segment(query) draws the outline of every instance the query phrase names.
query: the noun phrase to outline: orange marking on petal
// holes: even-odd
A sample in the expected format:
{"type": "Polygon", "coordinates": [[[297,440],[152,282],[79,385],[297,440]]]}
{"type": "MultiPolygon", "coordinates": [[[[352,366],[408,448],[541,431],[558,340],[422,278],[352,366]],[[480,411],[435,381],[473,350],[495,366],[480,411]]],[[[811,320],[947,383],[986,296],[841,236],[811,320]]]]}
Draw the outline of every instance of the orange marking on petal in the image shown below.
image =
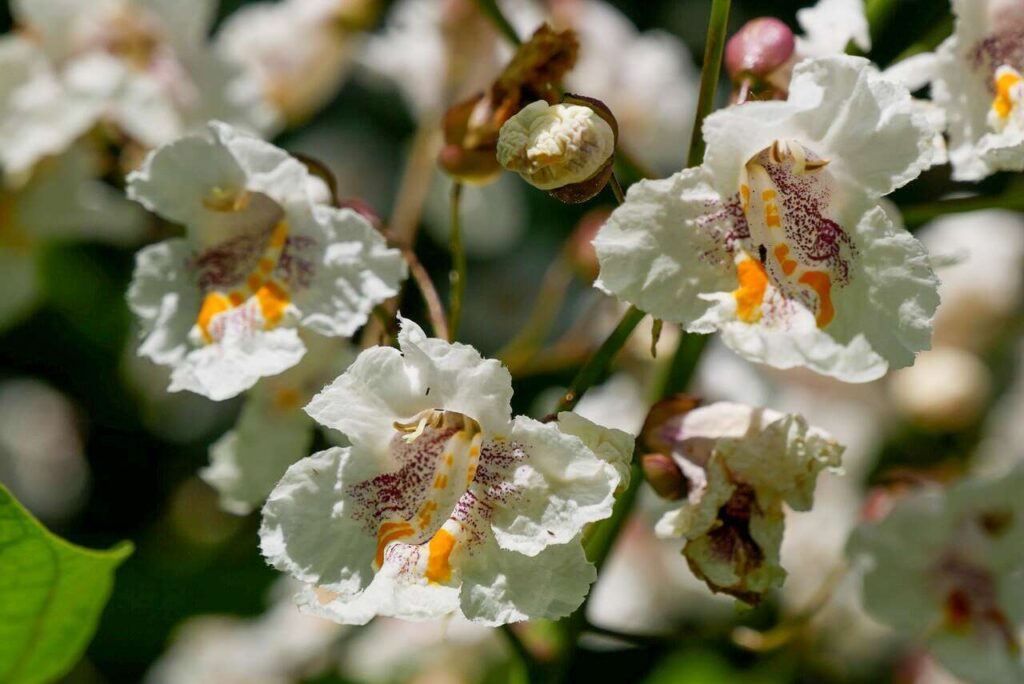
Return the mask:
{"type": "Polygon", "coordinates": [[[239,306],[245,301],[246,297],[242,292],[234,291],[228,294],[228,299],[232,306],[239,306]]]}
{"type": "Polygon", "coordinates": [[[444,489],[447,485],[448,479],[447,475],[442,474],[438,474],[436,478],[433,487],[439,489],[444,489]]]}
{"type": "Polygon", "coordinates": [[[480,452],[480,448],[477,446],[472,446],[469,451],[469,455],[471,458],[475,458],[479,456],[480,452]]]}
{"type": "Polygon", "coordinates": [[[436,583],[449,581],[451,574],[450,555],[456,543],[455,537],[445,529],[440,528],[428,543],[428,558],[426,574],[428,581],[436,583]]]}
{"type": "Polygon", "coordinates": [[[384,553],[388,544],[403,538],[410,536],[413,532],[413,528],[407,523],[403,521],[396,523],[383,523],[378,530],[378,540],[375,558],[375,562],[378,568],[382,566],[384,561],[384,553]]]}
{"type": "Polygon", "coordinates": [[[750,187],[745,184],[740,184],[740,190],[742,206],[745,211],[749,204],[750,192],[750,187]]]}
{"type": "Polygon", "coordinates": [[[767,204],[764,211],[765,217],[765,222],[768,227],[777,227],[781,226],[781,221],[777,205],[773,204],[767,204]]]}
{"type": "Polygon", "coordinates": [[[256,293],[264,319],[268,328],[280,322],[283,317],[286,308],[290,301],[287,291],[279,285],[272,281],[268,281],[261,286],[256,293]]]}
{"type": "Polygon", "coordinates": [[[212,337],[209,332],[209,327],[212,321],[215,316],[232,308],[231,301],[221,293],[217,292],[212,292],[207,294],[202,303],[200,311],[197,318],[197,324],[201,331],[206,342],[213,342],[212,337]]]}
{"type": "Polygon", "coordinates": [[[1022,76],[1011,69],[1009,69],[997,74],[996,79],[996,96],[992,104],[992,108],[999,117],[1004,119],[1008,117],[1012,111],[1014,104],[1010,92],[1013,87],[1022,80],[1022,76]]]}
{"type": "Polygon", "coordinates": [[[819,297],[819,309],[816,319],[817,326],[822,329],[834,318],[835,312],[830,294],[831,286],[831,279],[828,274],[820,271],[809,271],[801,276],[798,282],[811,288],[819,297]]]}
{"type": "Polygon", "coordinates": [[[763,266],[759,261],[752,259],[745,259],[737,265],[737,276],[740,287],[732,293],[737,303],[737,315],[740,320],[751,323],[759,319],[761,314],[761,307],[768,284],[768,279],[763,266]]]}
{"type": "Polygon", "coordinates": [[[761,196],[762,200],[767,202],[773,200],[776,196],[776,192],[771,189],[767,189],[762,191],[761,196]]]}
{"type": "Polygon", "coordinates": [[[264,273],[270,273],[273,269],[275,264],[273,260],[264,257],[259,260],[258,266],[260,271],[264,273]]]}
{"type": "Polygon", "coordinates": [[[453,454],[451,453],[446,453],[444,459],[445,457],[445,464],[449,466],[453,464],[454,458],[453,454]]]}
{"type": "Polygon", "coordinates": [[[787,244],[780,244],[774,248],[774,254],[782,269],[786,275],[791,275],[796,269],[798,265],[796,261],[787,258],[790,250],[787,244]]]}

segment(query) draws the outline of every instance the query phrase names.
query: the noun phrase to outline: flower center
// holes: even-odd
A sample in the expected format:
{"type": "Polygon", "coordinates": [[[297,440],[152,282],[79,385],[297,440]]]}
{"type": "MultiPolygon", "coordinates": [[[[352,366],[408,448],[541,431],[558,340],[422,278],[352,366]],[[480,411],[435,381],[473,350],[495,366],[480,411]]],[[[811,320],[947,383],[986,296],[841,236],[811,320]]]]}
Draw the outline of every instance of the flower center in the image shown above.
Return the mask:
{"type": "Polygon", "coordinates": [[[1021,110],[1021,104],[1024,99],[1024,77],[1013,67],[1006,65],[1002,65],[995,71],[995,94],[988,117],[989,123],[997,132],[1002,132],[1010,122],[1015,112],[1019,114],[1021,110]]]}
{"type": "Polygon", "coordinates": [[[427,410],[409,421],[393,423],[396,433],[391,442],[391,456],[398,469],[353,486],[350,492],[358,507],[357,516],[377,535],[375,565],[378,569],[383,565],[388,547],[395,542],[418,546],[417,557],[426,553],[425,574],[430,582],[446,582],[451,576],[450,556],[463,532],[457,513],[477,472],[483,436],[479,423],[470,417],[453,411],[427,410]]]}
{"type": "Polygon", "coordinates": [[[769,284],[773,285],[786,300],[798,302],[813,312],[819,329],[827,326],[835,316],[832,294],[833,287],[845,285],[849,278],[849,257],[853,251],[852,241],[840,225],[826,216],[831,204],[833,179],[826,169],[828,162],[795,140],[778,140],[746,162],[741,176],[739,203],[749,230],[751,253],[743,252],[736,259],[739,288],[733,293],[737,304],[737,317],[744,322],[753,323],[762,317],[769,284]]]}
{"type": "Polygon", "coordinates": [[[288,223],[282,219],[273,229],[254,270],[247,275],[242,283],[226,292],[214,290],[205,294],[196,322],[205,343],[212,343],[221,339],[231,325],[255,326],[252,314],[258,311],[262,320],[262,328],[267,330],[279,325],[291,300],[286,286],[274,278],[272,273],[277,266],[288,236],[288,223]],[[235,316],[221,316],[235,311],[235,316]]]}
{"type": "Polygon", "coordinates": [[[94,49],[98,49],[120,58],[137,69],[144,70],[152,64],[158,52],[164,47],[166,40],[159,18],[150,12],[133,6],[123,6],[85,17],[76,30],[73,42],[84,52],[94,49]]]}

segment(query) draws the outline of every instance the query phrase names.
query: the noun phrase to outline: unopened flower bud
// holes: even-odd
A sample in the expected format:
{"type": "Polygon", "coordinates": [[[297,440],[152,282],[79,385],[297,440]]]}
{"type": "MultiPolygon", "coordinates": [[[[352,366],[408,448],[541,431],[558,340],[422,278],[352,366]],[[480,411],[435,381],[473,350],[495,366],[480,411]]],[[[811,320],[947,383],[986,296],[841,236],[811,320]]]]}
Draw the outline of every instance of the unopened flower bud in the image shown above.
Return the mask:
{"type": "Polygon", "coordinates": [[[795,39],[792,30],[780,20],[768,16],[749,21],[729,39],[725,49],[725,64],[728,72],[733,81],[738,81],[745,75],[764,78],[786,63],[794,53],[795,39]]]}
{"type": "Polygon", "coordinates": [[[688,412],[697,407],[700,402],[697,398],[686,395],[676,395],[660,401],[652,406],[645,420],[639,439],[644,449],[659,453],[671,453],[678,445],[681,440],[681,429],[683,420],[688,412]]]}
{"type": "Polygon", "coordinates": [[[641,459],[641,467],[645,478],[657,494],[666,500],[673,501],[683,498],[687,493],[687,482],[680,468],[670,456],[659,453],[645,454],[641,459]]]}
{"type": "Polygon", "coordinates": [[[605,118],[590,106],[563,103],[551,105],[542,100],[531,103],[506,122],[501,128],[497,149],[497,158],[503,167],[516,172],[528,182],[539,189],[552,191],[571,186],[585,186],[583,198],[574,193],[569,197],[558,196],[564,201],[582,202],[598,193],[607,181],[615,148],[615,131],[605,118]]]}

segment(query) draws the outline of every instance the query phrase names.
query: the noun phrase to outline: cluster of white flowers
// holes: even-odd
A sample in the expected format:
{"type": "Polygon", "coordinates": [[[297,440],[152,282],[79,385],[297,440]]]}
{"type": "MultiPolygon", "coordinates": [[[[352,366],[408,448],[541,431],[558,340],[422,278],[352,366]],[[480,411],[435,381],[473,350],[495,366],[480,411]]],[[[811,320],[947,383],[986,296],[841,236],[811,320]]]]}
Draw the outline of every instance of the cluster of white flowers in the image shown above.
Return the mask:
{"type": "MultiPolygon", "coordinates": [[[[499,2],[524,36],[545,20],[566,32],[538,31],[504,70],[512,51],[469,4],[398,1],[380,33],[362,43],[355,34],[373,22],[371,0],[283,0],[249,4],[209,36],[215,0],[14,0],[15,33],[0,39],[0,279],[0,325],[28,309],[37,294],[36,248],[42,241],[97,233],[105,239],[134,240],[148,210],[182,232],[139,250],[127,300],[140,328],[139,354],[170,370],[169,392],[186,390],[218,402],[247,393],[237,425],[213,444],[203,477],[231,513],[261,512],[260,547],[267,562],[294,578],[300,610],[341,623],[364,624],[378,615],[426,621],[451,616],[488,626],[569,616],[582,605],[597,574],[583,541],[629,484],[635,438],[564,410],[541,421],[512,413],[512,374],[468,345],[429,337],[413,321],[394,315],[408,260],[364,214],[338,206],[337,193],[309,164],[262,139],[311,115],[336,93],[354,62],[395,80],[417,117],[435,129],[456,97],[492,84],[461,122],[501,134],[467,148],[567,202],[588,199],[608,185],[618,150],[658,168],[678,167],[695,107],[696,76],[682,43],[664,32],[642,32],[600,0],[499,2]],[[396,347],[352,340],[375,312],[397,320],[396,347]],[[308,456],[318,428],[334,446],[308,456]]],[[[703,119],[704,156],[699,165],[635,183],[593,238],[598,290],[689,333],[715,334],[741,358],[775,369],[803,368],[848,383],[865,383],[907,366],[931,346],[940,290],[934,260],[885,197],[949,159],[955,180],[978,180],[1001,170],[1024,170],[1024,8],[1020,0],[953,0],[955,33],[922,63],[927,78],[907,78],[907,68],[882,73],[867,59],[842,54],[849,45],[871,49],[863,0],[824,0],[797,13],[801,37],[775,21],[734,42],[733,78],[769,85],[770,101],[739,101],[703,119]],[[902,81],[931,82],[934,105],[916,100],[902,81]],[[778,40],[765,62],[760,40],[778,40]]],[[[810,510],[821,471],[838,471],[845,447],[800,415],[723,401],[700,407],[687,398],[645,428],[647,474],[659,495],[677,502],[654,527],[663,539],[685,539],[681,553],[694,575],[712,589],[755,605],[787,577],[780,558],[787,511],[810,510]]],[[[1022,616],[1009,609],[1023,569],[1019,468],[1002,479],[916,495],[853,535],[849,555],[867,559],[865,603],[871,614],[898,628],[927,635],[934,653],[956,673],[998,683],[1024,679],[1018,648],[1022,616]]],[[[974,335],[1008,318],[1018,297],[1020,244],[982,258],[990,273],[963,276],[981,295],[958,299],[957,271],[950,269],[936,338],[945,349],[913,372],[934,383],[933,359],[963,375],[931,386],[907,372],[893,380],[897,406],[946,427],[980,413],[990,385],[974,335]]],[[[310,629],[310,648],[285,648],[289,669],[303,669],[334,635],[278,607],[262,622],[246,627],[242,651],[283,631],[310,629]]],[[[639,388],[608,422],[644,408],[639,388]]],[[[172,663],[155,671],[153,681],[180,680],[172,663]]]]}

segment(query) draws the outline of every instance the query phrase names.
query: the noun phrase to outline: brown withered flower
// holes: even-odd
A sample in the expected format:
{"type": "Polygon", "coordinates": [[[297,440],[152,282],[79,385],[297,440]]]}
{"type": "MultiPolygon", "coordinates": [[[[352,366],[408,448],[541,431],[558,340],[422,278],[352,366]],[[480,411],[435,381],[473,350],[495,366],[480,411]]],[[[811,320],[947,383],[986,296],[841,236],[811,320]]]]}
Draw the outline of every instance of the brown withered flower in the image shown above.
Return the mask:
{"type": "Polygon", "coordinates": [[[482,184],[494,180],[501,170],[496,154],[499,134],[503,124],[527,104],[540,100],[550,103],[557,102],[560,96],[559,87],[562,78],[575,63],[579,45],[573,30],[557,31],[544,24],[518,50],[487,91],[476,95],[452,106],[445,115],[443,125],[445,144],[439,155],[439,163],[449,174],[464,182],[482,184]]]}

